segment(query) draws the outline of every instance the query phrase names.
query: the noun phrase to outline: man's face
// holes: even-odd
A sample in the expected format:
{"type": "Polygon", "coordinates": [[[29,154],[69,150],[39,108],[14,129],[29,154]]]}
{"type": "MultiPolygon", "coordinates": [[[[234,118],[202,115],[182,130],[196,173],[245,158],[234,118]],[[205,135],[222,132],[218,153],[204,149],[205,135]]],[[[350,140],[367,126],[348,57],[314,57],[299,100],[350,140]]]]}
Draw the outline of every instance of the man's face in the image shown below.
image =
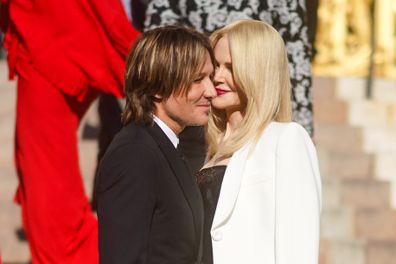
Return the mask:
{"type": "Polygon", "coordinates": [[[187,126],[197,126],[204,125],[208,122],[208,118],[210,110],[210,101],[216,94],[212,81],[212,77],[214,70],[214,68],[210,59],[209,53],[207,53],[205,57],[205,62],[197,78],[193,83],[189,91],[186,95],[184,94],[177,95],[173,94],[166,100],[161,101],[160,103],[156,103],[156,109],[155,114],[173,130],[177,135],[187,126]]]}

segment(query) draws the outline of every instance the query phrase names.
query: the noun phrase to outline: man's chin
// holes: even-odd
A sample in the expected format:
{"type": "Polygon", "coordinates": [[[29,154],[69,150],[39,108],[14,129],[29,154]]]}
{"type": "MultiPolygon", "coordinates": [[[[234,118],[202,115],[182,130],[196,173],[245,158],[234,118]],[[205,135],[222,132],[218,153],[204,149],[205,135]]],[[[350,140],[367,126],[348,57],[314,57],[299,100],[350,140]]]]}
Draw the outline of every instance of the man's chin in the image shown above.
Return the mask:
{"type": "Polygon", "coordinates": [[[186,126],[203,126],[207,124],[208,123],[208,119],[200,121],[198,121],[192,122],[194,123],[190,123],[186,126]]]}

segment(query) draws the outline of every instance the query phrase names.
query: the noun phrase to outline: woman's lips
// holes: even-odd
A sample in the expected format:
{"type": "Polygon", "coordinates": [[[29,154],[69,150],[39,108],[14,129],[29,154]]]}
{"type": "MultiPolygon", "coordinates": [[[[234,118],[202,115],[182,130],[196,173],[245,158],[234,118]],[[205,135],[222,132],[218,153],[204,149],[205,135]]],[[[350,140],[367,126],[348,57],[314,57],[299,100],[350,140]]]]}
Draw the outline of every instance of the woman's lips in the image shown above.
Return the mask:
{"type": "Polygon", "coordinates": [[[226,93],[230,91],[226,90],[216,87],[215,89],[218,97],[219,96],[226,94],[226,93]]]}

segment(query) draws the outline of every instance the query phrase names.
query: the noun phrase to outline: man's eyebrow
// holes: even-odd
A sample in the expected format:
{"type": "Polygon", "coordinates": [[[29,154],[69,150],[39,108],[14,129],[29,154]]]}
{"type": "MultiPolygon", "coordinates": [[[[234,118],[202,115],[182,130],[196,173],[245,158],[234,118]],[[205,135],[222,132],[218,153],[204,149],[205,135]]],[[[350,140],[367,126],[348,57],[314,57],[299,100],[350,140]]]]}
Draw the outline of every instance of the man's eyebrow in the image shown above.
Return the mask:
{"type": "Polygon", "coordinates": [[[210,74],[208,75],[212,74],[213,71],[214,73],[214,69],[210,70],[209,69],[205,70],[203,69],[199,74],[200,76],[204,76],[210,74]]]}

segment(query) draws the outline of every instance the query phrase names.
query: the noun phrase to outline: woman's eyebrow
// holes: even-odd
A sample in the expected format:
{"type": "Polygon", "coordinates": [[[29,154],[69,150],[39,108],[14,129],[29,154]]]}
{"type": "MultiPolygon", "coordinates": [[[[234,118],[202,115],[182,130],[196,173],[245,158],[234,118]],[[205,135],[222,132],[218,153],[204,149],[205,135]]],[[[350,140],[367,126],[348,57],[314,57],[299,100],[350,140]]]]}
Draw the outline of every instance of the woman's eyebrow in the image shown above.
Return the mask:
{"type": "MultiPolygon", "coordinates": [[[[227,67],[233,68],[232,67],[232,63],[231,62],[227,62],[223,64],[227,67]]],[[[215,61],[216,65],[220,65],[220,64],[216,59],[215,61]]]]}

